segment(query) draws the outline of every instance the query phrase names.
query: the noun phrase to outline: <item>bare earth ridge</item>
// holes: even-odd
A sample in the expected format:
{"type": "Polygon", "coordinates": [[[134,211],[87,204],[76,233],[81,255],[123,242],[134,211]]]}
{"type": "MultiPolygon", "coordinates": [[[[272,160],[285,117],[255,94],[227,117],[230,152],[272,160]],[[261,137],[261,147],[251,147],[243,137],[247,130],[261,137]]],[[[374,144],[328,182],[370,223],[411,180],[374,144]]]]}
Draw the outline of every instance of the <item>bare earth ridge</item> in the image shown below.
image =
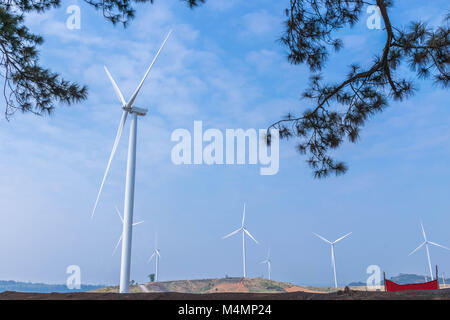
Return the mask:
{"type": "Polygon", "coordinates": [[[330,288],[318,288],[297,286],[289,283],[277,282],[259,278],[253,279],[245,278],[226,278],[224,279],[182,280],[183,281],[150,282],[144,285],[137,285],[130,288],[131,294],[118,294],[118,287],[108,287],[90,292],[72,293],[31,293],[7,291],[0,294],[0,300],[450,300],[450,289],[445,289],[429,291],[416,291],[388,293],[381,291],[352,290],[348,288],[330,293],[330,288]]]}
{"type": "MultiPolygon", "coordinates": [[[[296,292],[298,291],[314,293],[323,293],[331,288],[319,288],[299,286],[284,282],[281,282],[259,278],[227,277],[229,278],[213,279],[187,280],[156,282],[150,282],[144,285],[138,285],[130,288],[130,292],[135,293],[160,293],[164,292],[187,293],[197,294],[220,293],[275,293],[296,292]]],[[[99,293],[118,293],[118,287],[106,287],[93,291],[99,293]]]]}

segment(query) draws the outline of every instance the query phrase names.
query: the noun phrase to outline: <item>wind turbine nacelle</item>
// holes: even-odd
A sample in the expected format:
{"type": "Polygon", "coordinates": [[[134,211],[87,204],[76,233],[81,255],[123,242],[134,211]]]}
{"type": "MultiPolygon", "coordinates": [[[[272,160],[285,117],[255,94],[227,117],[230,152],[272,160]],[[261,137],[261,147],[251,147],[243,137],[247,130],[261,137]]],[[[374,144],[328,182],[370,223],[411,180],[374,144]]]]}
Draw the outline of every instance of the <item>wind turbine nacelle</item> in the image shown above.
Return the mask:
{"type": "Polygon", "coordinates": [[[136,107],[129,108],[129,107],[122,108],[130,113],[135,113],[140,116],[145,116],[147,114],[148,110],[149,109],[147,109],[136,107]]]}

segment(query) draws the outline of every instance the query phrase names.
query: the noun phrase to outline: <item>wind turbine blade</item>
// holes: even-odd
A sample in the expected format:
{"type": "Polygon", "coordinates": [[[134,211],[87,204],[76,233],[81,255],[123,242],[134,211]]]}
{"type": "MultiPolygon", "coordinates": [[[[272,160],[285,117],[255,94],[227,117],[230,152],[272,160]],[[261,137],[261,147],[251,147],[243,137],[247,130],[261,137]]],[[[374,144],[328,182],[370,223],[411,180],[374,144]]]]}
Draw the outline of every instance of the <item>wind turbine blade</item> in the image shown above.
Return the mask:
{"type": "Polygon", "coordinates": [[[267,261],[271,260],[270,259],[270,249],[269,247],[267,257],[267,261]]]}
{"type": "Polygon", "coordinates": [[[244,227],[245,220],[246,208],[246,203],[244,203],[244,206],[242,220],[241,227],[244,227]]]}
{"type": "Polygon", "coordinates": [[[445,249],[450,250],[450,248],[448,248],[442,245],[429,241],[427,242],[431,244],[432,244],[432,245],[440,247],[445,249]]]}
{"type": "Polygon", "coordinates": [[[232,236],[242,230],[242,228],[240,228],[227,235],[221,238],[224,239],[225,239],[232,236]]]}
{"type": "Polygon", "coordinates": [[[424,230],[423,224],[421,220],[421,225],[422,231],[424,238],[425,241],[427,241],[426,234],[424,230]]]}
{"type": "Polygon", "coordinates": [[[123,236],[123,234],[122,234],[119,239],[113,251],[112,255],[114,255],[119,245],[122,240],[123,236]]]}
{"type": "Polygon", "coordinates": [[[334,269],[335,261],[334,249],[332,245],[331,252],[331,259],[332,266],[334,269]]]}
{"type": "Polygon", "coordinates": [[[314,235],[326,242],[330,244],[332,244],[330,241],[319,235],[313,232],[314,235]]]}
{"type": "Polygon", "coordinates": [[[149,73],[157,59],[159,55],[166,43],[172,32],[172,30],[171,30],[166,37],[164,41],[158,51],[151,64],[147,70],[144,76],[139,85],[136,89],[127,105],[128,107],[132,107],[133,104],[149,73]]]}
{"type": "Polygon", "coordinates": [[[243,229],[246,234],[253,240],[258,244],[258,241],[251,235],[247,229],[243,229]]]}
{"type": "Polygon", "coordinates": [[[160,257],[161,257],[159,249],[156,249],[155,251],[159,258],[160,257]]]}
{"type": "Polygon", "coordinates": [[[349,233],[334,241],[334,243],[336,243],[340,241],[350,235],[352,232],[349,233]]]}
{"type": "Polygon", "coordinates": [[[410,253],[409,255],[411,255],[421,248],[423,246],[427,243],[425,242],[423,242],[423,243],[410,253]]]}
{"type": "Polygon", "coordinates": [[[261,260],[260,264],[264,264],[269,262],[266,260],[262,261],[261,260]]]}
{"type": "Polygon", "coordinates": [[[101,183],[100,187],[95,203],[91,216],[91,220],[92,219],[95,213],[102,190],[106,179],[109,172],[113,157],[114,157],[120,138],[122,134],[123,128],[126,121],[127,116],[128,112],[124,110],[119,125],[116,136],[107,166],[105,172],[103,179],[101,183]]]}
{"type": "Polygon", "coordinates": [[[122,107],[126,105],[126,102],[120,90],[112,76],[106,66],[104,66],[104,68],[112,84],[117,96],[121,102],[122,103],[122,107]]]}
{"type": "Polygon", "coordinates": [[[140,222],[133,223],[132,226],[134,226],[144,223],[144,221],[138,221],[140,222]]]}
{"type": "Polygon", "coordinates": [[[122,223],[123,223],[123,219],[119,210],[116,205],[115,208],[115,209],[122,223]]]}
{"type": "Polygon", "coordinates": [[[152,261],[152,260],[155,256],[155,253],[153,253],[148,260],[148,263],[152,261]]]}

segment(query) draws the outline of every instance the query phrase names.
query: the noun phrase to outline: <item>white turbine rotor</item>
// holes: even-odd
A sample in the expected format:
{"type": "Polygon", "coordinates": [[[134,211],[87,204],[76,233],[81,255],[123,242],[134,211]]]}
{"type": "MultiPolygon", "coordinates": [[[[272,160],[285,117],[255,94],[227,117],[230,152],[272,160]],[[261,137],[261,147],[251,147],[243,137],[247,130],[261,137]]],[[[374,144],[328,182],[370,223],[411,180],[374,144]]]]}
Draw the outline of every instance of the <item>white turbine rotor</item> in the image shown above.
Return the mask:
{"type": "Polygon", "coordinates": [[[428,243],[435,246],[440,247],[447,250],[450,250],[450,248],[444,246],[430,241],[428,241],[428,243]]]}
{"type": "MultiPolygon", "coordinates": [[[[113,251],[112,255],[114,255],[117,250],[117,249],[123,238],[123,233],[122,233],[113,251]]],[[[124,221],[123,218],[119,209],[115,205],[115,210],[120,219],[123,225],[124,221]]],[[[135,226],[144,223],[144,221],[140,221],[140,222],[133,223],[132,226],[135,226]]]]}
{"type": "Polygon", "coordinates": [[[228,238],[236,234],[242,230],[242,228],[240,228],[223,237],[221,238],[224,239],[228,238]]]}
{"type": "Polygon", "coordinates": [[[241,228],[243,228],[245,223],[246,206],[246,203],[244,203],[244,206],[242,219],[241,228]]]}
{"type": "Polygon", "coordinates": [[[413,254],[426,244],[428,242],[424,242],[421,244],[409,254],[409,256],[413,254]]]}
{"type": "Polygon", "coordinates": [[[422,232],[425,242],[427,242],[427,239],[423,224],[422,220],[421,222],[421,226],[422,232]]]}
{"type": "Polygon", "coordinates": [[[118,247],[122,240],[123,236],[123,234],[120,235],[122,236],[120,236],[118,241],[113,251],[112,255],[114,255],[118,247]]]}
{"type": "Polygon", "coordinates": [[[131,109],[135,100],[145,81],[149,73],[157,59],[172,32],[171,30],[166,37],[162,45],[159,49],[150,66],[147,70],[143,78],[127,104],[117,84],[110,73],[106,66],[104,68],[113,86],[114,90],[122,105],[122,108],[124,108],[117,132],[116,136],[110,156],[99,190],[94,206],[91,216],[93,218],[101,195],[103,187],[109,172],[111,164],[113,159],[119,142],[122,134],[123,128],[125,124],[128,113],[131,109]]]}
{"type": "Polygon", "coordinates": [[[353,232],[351,232],[347,234],[334,241],[333,244],[335,244],[342,240],[351,234],[353,232]]]}
{"type": "Polygon", "coordinates": [[[314,235],[326,242],[330,244],[332,244],[332,242],[326,239],[320,235],[316,233],[313,232],[314,235]]]}
{"type": "Polygon", "coordinates": [[[152,261],[152,260],[155,256],[155,254],[156,256],[155,251],[150,257],[148,260],[148,263],[152,261]]]}
{"type": "Polygon", "coordinates": [[[170,36],[172,32],[172,30],[171,30],[166,37],[158,51],[152,62],[146,72],[143,78],[133,94],[129,101],[127,105],[128,108],[131,108],[135,100],[145,81],[148,75],[157,59],[162,50],[170,36]]]}
{"type": "Polygon", "coordinates": [[[105,72],[106,70],[107,75],[111,82],[115,91],[117,96],[121,102],[122,103],[122,107],[124,107],[126,106],[126,102],[119,88],[109,71],[106,66],[104,66],[105,72]]]}
{"type": "Polygon", "coordinates": [[[127,115],[128,112],[124,110],[122,114],[122,117],[120,121],[116,136],[110,156],[108,162],[102,181],[100,187],[94,206],[91,216],[91,220],[93,218],[99,201],[102,190],[110,169],[112,161],[114,157],[119,142],[123,131],[124,125],[126,121],[127,115]]]}
{"type": "Polygon", "coordinates": [[[248,230],[244,228],[243,230],[257,245],[258,243],[258,241],[252,236],[248,230]]]}

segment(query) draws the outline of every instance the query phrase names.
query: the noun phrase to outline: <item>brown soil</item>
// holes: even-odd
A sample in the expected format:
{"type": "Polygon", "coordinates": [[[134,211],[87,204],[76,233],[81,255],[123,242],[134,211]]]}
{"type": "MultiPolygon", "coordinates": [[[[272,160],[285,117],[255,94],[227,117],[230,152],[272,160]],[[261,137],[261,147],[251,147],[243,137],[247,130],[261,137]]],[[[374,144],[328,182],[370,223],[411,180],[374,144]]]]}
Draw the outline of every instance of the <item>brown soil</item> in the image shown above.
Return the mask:
{"type": "Polygon", "coordinates": [[[215,292],[219,293],[228,292],[249,292],[249,290],[243,286],[242,282],[238,282],[240,283],[220,283],[218,284],[213,288],[207,291],[210,293],[214,293],[215,292]]]}
{"type": "Polygon", "coordinates": [[[223,293],[201,294],[173,293],[169,292],[159,293],[134,293],[128,294],[106,293],[34,293],[5,292],[0,293],[0,300],[450,300],[450,289],[440,289],[442,290],[424,291],[416,291],[389,293],[383,292],[371,292],[347,290],[330,293],[293,292],[283,293],[223,293]]]}
{"type": "MultiPolygon", "coordinates": [[[[156,282],[150,282],[142,286],[145,290],[140,291],[153,293],[162,292],[191,293],[197,294],[218,293],[278,293],[302,291],[305,292],[313,292],[320,293],[319,291],[315,291],[311,288],[296,286],[292,284],[259,278],[245,278],[227,277],[229,278],[213,279],[187,280],[156,282]]],[[[115,291],[100,289],[95,292],[99,293],[104,292],[117,292],[118,290],[116,286],[115,291]]]]}
{"type": "Polygon", "coordinates": [[[297,286],[293,285],[295,286],[285,288],[285,291],[288,292],[299,292],[316,293],[323,293],[321,292],[309,289],[304,287],[297,286]]]}

